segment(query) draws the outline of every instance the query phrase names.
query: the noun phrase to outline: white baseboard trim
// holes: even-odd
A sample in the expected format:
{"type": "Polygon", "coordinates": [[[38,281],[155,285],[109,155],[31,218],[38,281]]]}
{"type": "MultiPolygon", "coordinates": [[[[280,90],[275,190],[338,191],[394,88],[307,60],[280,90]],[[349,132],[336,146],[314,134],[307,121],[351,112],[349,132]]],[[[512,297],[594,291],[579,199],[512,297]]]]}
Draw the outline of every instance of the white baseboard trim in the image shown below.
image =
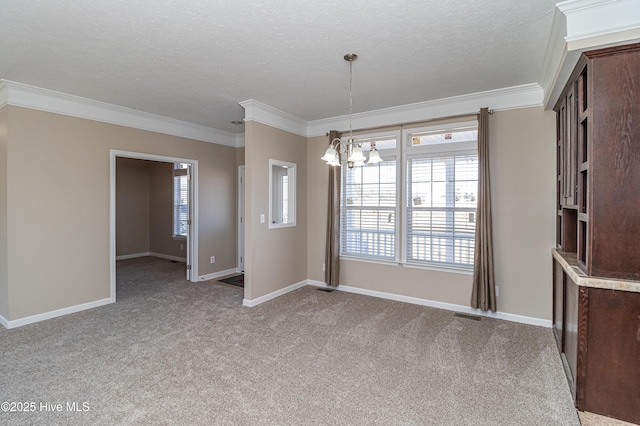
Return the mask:
{"type": "Polygon", "coordinates": [[[137,253],[125,255],[116,256],[116,261],[144,257],[150,256],[152,254],[149,252],[140,252],[142,253],[137,253]]]}
{"type": "Polygon", "coordinates": [[[150,252],[149,255],[150,256],[164,259],[177,261],[180,262],[186,262],[186,258],[182,257],[175,256],[158,253],[152,252],[150,252]]]}
{"type": "Polygon", "coordinates": [[[249,307],[253,307],[278,297],[302,287],[307,286],[309,280],[305,280],[289,286],[268,294],[254,299],[243,299],[243,305],[249,307]]]}
{"type": "MultiPolygon", "coordinates": [[[[442,309],[479,316],[499,319],[514,322],[550,328],[552,327],[552,321],[543,319],[501,312],[486,312],[466,306],[401,295],[354,287],[342,285],[339,285],[336,289],[342,291],[386,299],[442,309]]],[[[305,282],[309,285],[320,287],[327,287],[326,283],[320,281],[308,280],[305,282]]]]}
{"type": "Polygon", "coordinates": [[[236,268],[232,268],[225,270],[221,271],[212,273],[198,277],[197,281],[204,281],[216,279],[229,275],[235,274],[238,273],[236,268]]]}
{"type": "Polygon", "coordinates": [[[69,307],[30,316],[14,320],[6,320],[4,317],[0,316],[0,322],[5,328],[10,329],[38,322],[86,310],[113,303],[116,301],[111,298],[106,298],[95,301],[69,307]]]}
{"type": "Polygon", "coordinates": [[[0,316],[0,325],[8,329],[9,327],[9,321],[1,315],[0,316]]]}

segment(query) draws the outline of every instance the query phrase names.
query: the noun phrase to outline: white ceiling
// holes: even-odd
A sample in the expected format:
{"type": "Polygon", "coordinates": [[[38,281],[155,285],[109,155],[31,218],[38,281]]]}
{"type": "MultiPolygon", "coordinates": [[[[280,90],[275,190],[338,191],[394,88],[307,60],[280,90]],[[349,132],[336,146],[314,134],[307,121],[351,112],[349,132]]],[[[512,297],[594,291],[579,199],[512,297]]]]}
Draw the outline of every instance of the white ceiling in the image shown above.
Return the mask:
{"type": "Polygon", "coordinates": [[[88,98],[235,133],[242,133],[245,127],[231,124],[231,120],[242,120],[244,112],[238,102],[252,99],[309,121],[344,115],[348,110],[348,64],[342,57],[353,51],[361,57],[353,65],[353,107],[354,113],[526,84],[540,82],[544,57],[549,41],[556,0],[351,0],[347,1],[325,0],[179,0],[0,0],[0,78],[88,98]]]}

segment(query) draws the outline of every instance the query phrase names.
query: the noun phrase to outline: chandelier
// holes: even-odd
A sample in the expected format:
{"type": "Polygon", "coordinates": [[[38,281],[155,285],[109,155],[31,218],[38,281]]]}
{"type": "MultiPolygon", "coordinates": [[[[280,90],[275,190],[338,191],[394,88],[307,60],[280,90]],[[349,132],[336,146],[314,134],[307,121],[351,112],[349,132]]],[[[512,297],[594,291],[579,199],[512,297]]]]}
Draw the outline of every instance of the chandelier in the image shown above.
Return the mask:
{"type": "Polygon", "coordinates": [[[359,142],[353,137],[352,120],[352,69],[353,63],[359,56],[354,53],[349,53],[344,56],[344,60],[349,62],[349,137],[345,143],[340,138],[336,138],[331,141],[324,155],[321,159],[331,166],[341,166],[340,153],[347,154],[347,164],[350,169],[356,166],[363,166],[367,160],[367,164],[375,164],[383,161],[376,148],[375,141],[365,142],[370,144],[369,160],[364,154],[362,147],[363,143],[359,142]]]}

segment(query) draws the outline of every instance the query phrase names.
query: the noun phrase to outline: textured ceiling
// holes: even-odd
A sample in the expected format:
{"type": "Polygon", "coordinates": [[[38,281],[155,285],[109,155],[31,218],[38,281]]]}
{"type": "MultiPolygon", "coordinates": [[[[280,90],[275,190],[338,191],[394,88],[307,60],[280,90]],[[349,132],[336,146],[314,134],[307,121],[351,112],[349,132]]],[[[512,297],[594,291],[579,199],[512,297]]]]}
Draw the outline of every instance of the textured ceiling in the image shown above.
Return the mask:
{"type": "Polygon", "coordinates": [[[348,63],[341,59],[345,53],[356,52],[360,57],[353,67],[353,113],[530,83],[538,83],[553,19],[555,0],[385,0],[316,1],[284,0],[29,0],[1,0],[0,5],[0,78],[102,101],[235,133],[244,129],[229,122],[245,117],[239,102],[250,98],[307,120],[344,115],[348,110],[348,63]]]}

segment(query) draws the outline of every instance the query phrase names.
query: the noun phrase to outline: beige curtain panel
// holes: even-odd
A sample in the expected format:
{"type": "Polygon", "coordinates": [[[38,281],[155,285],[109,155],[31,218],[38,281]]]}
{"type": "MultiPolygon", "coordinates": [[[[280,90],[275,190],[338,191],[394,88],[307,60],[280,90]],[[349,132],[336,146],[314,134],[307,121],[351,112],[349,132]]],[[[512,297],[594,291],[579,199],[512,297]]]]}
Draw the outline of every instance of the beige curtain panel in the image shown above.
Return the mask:
{"type": "Polygon", "coordinates": [[[488,108],[482,108],[478,117],[478,194],[477,217],[475,239],[474,268],[471,308],[479,308],[484,311],[496,311],[496,303],[494,269],[492,230],[491,198],[489,164],[489,132],[488,125],[489,113],[488,108]]]}
{"type": "MultiPolygon", "coordinates": [[[[325,267],[325,281],[328,286],[337,287],[339,284],[340,260],[340,202],[341,180],[341,171],[340,167],[329,166],[328,205],[328,216],[326,240],[325,267]]],[[[341,135],[335,131],[329,131],[329,140],[330,142],[341,135]]]]}

